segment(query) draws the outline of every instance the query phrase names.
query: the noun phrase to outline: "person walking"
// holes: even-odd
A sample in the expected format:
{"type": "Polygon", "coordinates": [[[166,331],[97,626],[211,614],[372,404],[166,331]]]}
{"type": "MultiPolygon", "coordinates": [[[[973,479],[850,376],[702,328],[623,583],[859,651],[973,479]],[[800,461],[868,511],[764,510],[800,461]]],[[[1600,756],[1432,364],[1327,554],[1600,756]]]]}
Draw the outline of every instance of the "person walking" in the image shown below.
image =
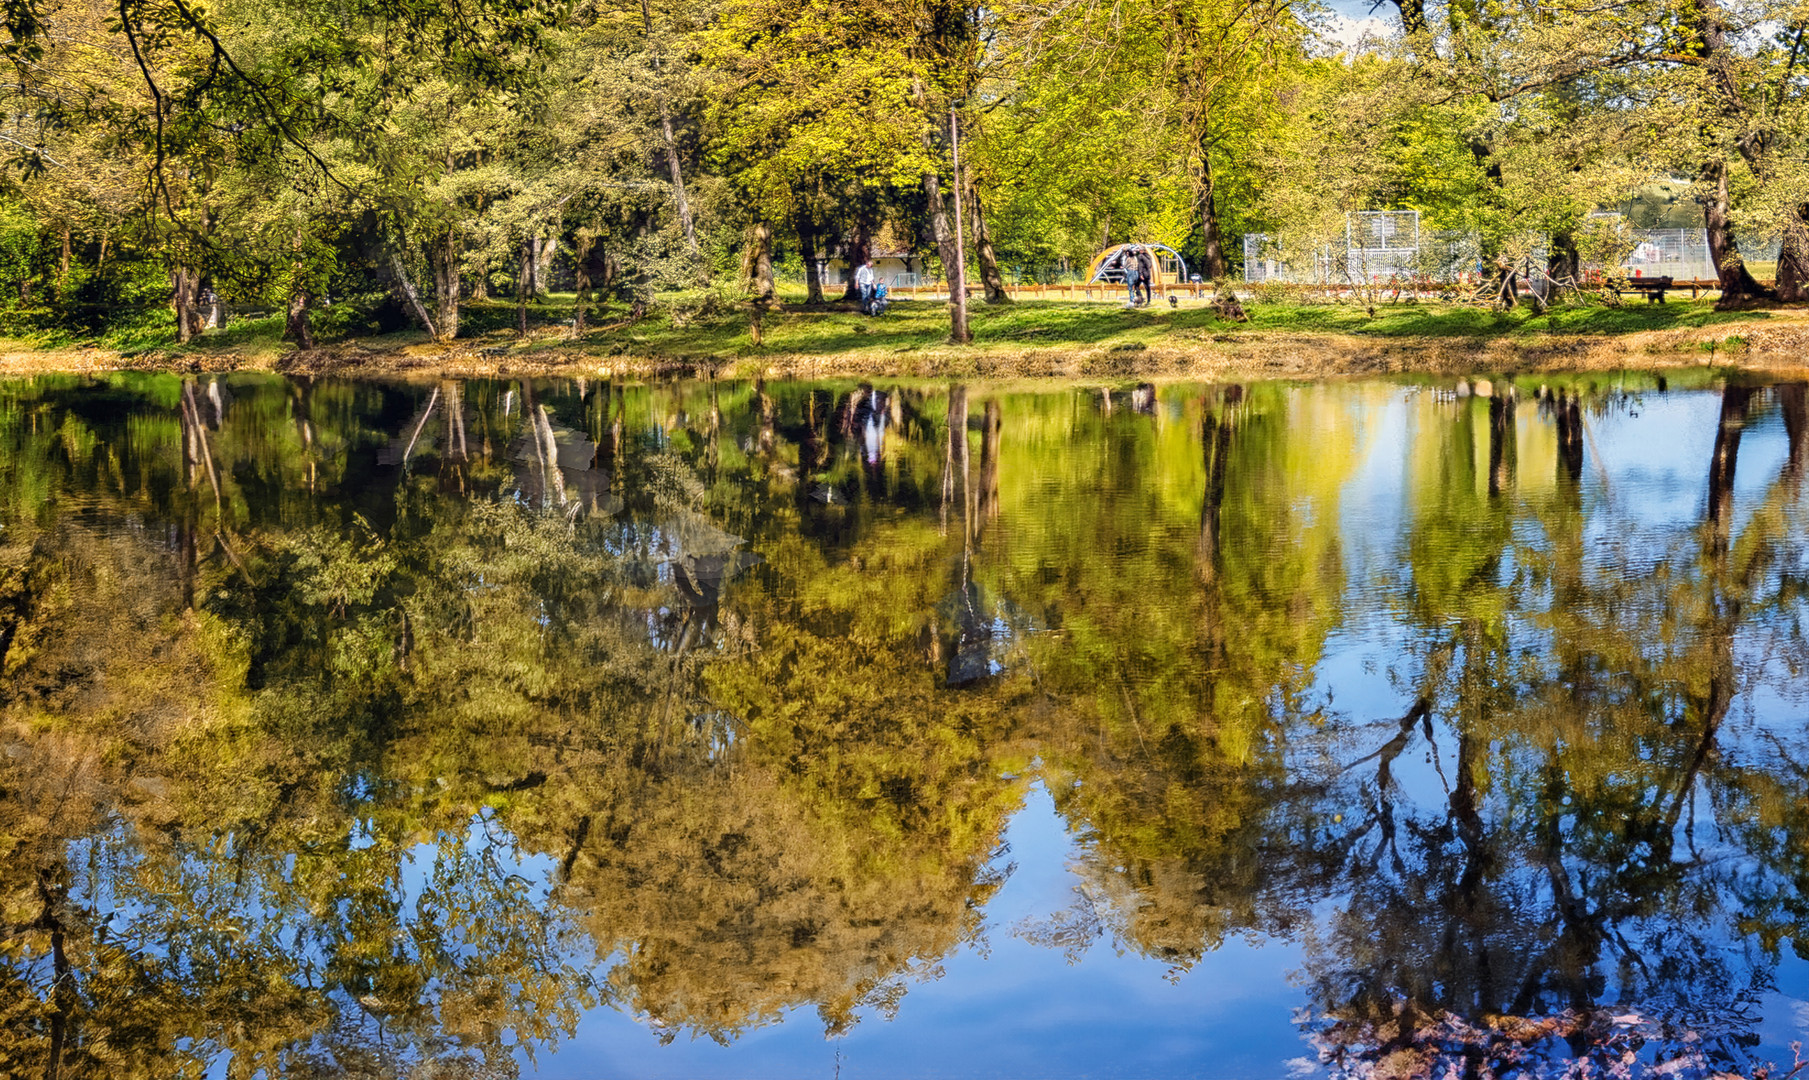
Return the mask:
{"type": "Polygon", "coordinates": [[[1142,304],[1147,305],[1151,302],[1151,283],[1155,277],[1156,269],[1153,256],[1147,247],[1139,245],[1136,254],[1142,299],[1142,304]]]}
{"type": "Polygon", "coordinates": [[[1137,307],[1140,273],[1140,261],[1137,256],[1137,245],[1128,245],[1119,254],[1116,260],[1123,270],[1128,296],[1127,308],[1137,307]]]}
{"type": "Polygon", "coordinates": [[[855,280],[860,296],[860,309],[862,313],[871,314],[871,307],[875,291],[876,279],[872,261],[869,256],[856,271],[855,280]]]}

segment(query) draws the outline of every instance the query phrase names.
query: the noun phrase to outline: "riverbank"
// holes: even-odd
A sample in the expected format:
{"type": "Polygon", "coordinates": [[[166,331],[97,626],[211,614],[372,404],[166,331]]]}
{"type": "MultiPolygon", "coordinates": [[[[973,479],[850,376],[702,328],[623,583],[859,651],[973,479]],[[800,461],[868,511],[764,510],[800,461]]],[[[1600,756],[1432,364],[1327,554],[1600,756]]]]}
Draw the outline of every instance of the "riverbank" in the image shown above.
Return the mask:
{"type": "MultiPolygon", "coordinates": [[[[572,334],[569,297],[534,306],[528,335],[492,328],[444,345],[410,332],[353,336],[304,352],[281,340],[281,319],[244,320],[191,343],[15,342],[0,345],[0,374],[119,370],[262,370],[336,376],[655,375],[663,373],[790,376],[1287,378],[1402,373],[1458,374],[1726,366],[1774,374],[1809,372],[1809,310],[1714,312],[1709,300],[1555,309],[1545,316],[1430,303],[1385,304],[1370,311],[1352,304],[1254,304],[1244,324],[1220,319],[1201,304],[1131,311],[1095,303],[1029,301],[973,311],[973,344],[948,345],[946,312],[940,303],[902,303],[881,318],[869,319],[841,307],[790,305],[765,317],[763,346],[752,345],[745,313],[677,305],[637,323],[610,317],[581,336],[572,334]]],[[[513,304],[472,307],[467,327],[495,326],[513,304]]]]}

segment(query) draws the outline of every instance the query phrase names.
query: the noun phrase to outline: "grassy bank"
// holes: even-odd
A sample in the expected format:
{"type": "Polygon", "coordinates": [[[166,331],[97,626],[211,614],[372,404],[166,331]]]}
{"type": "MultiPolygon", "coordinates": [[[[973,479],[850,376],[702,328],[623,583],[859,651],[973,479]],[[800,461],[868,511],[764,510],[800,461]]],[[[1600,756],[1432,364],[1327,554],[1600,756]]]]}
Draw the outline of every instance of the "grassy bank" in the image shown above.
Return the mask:
{"type": "Polygon", "coordinates": [[[416,332],[380,333],[377,325],[339,316],[340,333],[307,354],[282,341],[280,317],[240,320],[182,347],[135,330],[131,341],[37,341],[5,348],[4,370],[76,367],[272,368],[297,371],[391,373],[410,370],[465,374],[689,368],[807,374],[1192,374],[1306,375],[1421,370],[1602,369],[1642,364],[1665,366],[1730,363],[1772,368],[1802,367],[1809,342],[1809,313],[1784,311],[1714,312],[1710,300],[1677,300],[1661,305],[1565,306],[1537,316],[1529,307],[1503,312],[1449,304],[1404,302],[1367,309],[1355,304],[1251,304],[1247,323],[1220,319],[1201,300],[1137,310],[1096,302],[1023,300],[999,307],[973,306],[973,345],[949,346],[947,306],[933,301],[901,301],[881,318],[866,318],[841,305],[805,307],[797,296],[764,317],[764,345],[752,345],[748,311],[707,293],[673,297],[647,318],[630,322],[619,309],[592,310],[588,332],[573,335],[574,300],[560,295],[529,307],[530,333],[517,335],[513,302],[469,303],[459,341],[440,346],[416,332]]]}

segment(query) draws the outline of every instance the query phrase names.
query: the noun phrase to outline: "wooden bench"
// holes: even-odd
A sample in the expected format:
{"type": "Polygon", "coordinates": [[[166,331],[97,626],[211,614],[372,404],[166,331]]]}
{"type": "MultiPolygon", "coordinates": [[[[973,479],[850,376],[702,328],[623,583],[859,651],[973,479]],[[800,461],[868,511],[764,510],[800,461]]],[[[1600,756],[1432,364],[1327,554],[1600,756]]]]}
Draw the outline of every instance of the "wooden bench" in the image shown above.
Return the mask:
{"type": "Polygon", "coordinates": [[[1665,276],[1653,278],[1632,278],[1624,279],[1613,287],[1617,294],[1633,293],[1646,295],[1648,303],[1663,303],[1665,292],[1677,287],[1672,277],[1665,276]]]}

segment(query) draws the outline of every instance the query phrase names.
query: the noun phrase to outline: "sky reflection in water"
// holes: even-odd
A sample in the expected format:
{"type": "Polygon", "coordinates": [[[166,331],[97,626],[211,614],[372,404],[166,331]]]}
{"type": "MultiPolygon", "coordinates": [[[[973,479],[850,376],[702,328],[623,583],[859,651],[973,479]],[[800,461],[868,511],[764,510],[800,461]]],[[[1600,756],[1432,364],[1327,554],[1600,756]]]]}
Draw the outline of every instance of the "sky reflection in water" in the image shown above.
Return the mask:
{"type": "Polygon", "coordinates": [[[55,378],[0,384],[0,641],[4,641],[2,1062],[10,1073],[145,1076],[178,1072],[406,1075],[430,1062],[453,1076],[899,1076],[1421,1074],[1555,1075],[1576,1067],[1686,1076],[1789,1060],[1809,1016],[1796,942],[1809,915],[1804,386],[1725,385],[1706,372],[1667,388],[1651,377],[1527,379],[1482,396],[1408,382],[1156,387],[577,382],[374,385],[250,376],[55,378]]]}

